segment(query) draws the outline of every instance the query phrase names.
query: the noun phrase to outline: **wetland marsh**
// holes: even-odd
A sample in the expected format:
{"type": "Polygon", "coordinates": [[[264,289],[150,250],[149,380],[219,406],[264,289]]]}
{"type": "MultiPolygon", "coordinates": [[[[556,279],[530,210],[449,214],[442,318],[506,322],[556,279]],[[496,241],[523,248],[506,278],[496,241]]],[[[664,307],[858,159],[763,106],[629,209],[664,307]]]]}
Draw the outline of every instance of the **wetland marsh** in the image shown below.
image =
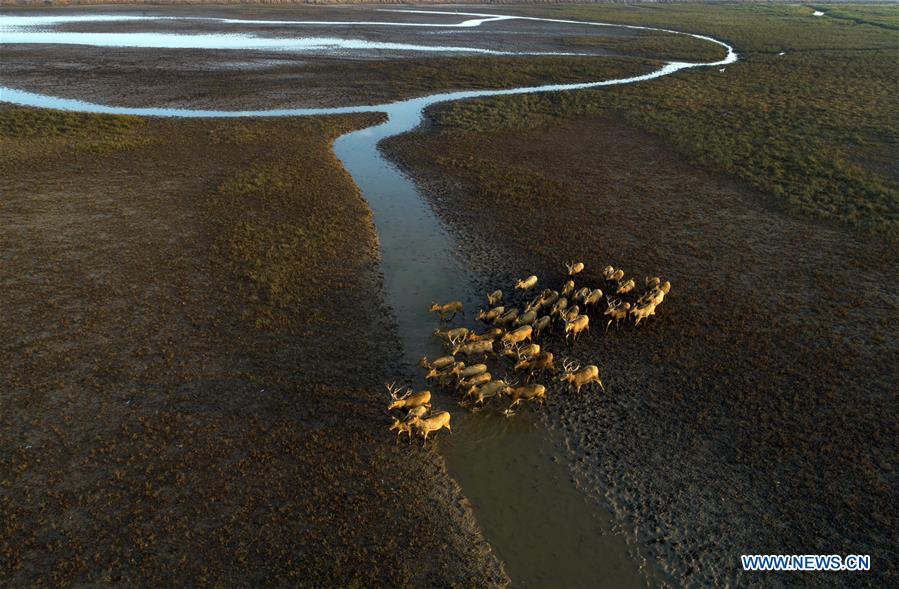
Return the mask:
{"type": "MultiPolygon", "coordinates": [[[[844,444],[837,451],[853,465],[841,480],[870,522],[866,538],[861,516],[818,534],[831,540],[841,534],[882,558],[884,501],[895,491],[895,446],[888,444],[896,303],[886,286],[895,272],[890,248],[841,227],[822,227],[785,212],[777,187],[793,185],[800,172],[760,176],[756,161],[739,149],[730,150],[747,170],[721,172],[718,153],[690,142],[689,117],[703,110],[690,104],[663,116],[636,98],[644,90],[658,104],[687,95],[696,78],[731,81],[728,72],[744,67],[727,46],[704,33],[721,36],[740,51],[761,43],[722,16],[692,23],[690,7],[670,11],[569,7],[472,10],[472,14],[374,12],[368,9],[304,9],[301,25],[331,33],[349,20],[368,20],[356,44],[285,42],[299,24],[286,8],[172,8],[178,19],[75,22],[61,24],[71,34],[193,35],[241,24],[265,28],[266,46],[149,51],[121,46],[97,58],[96,47],[8,46],[0,75],[3,101],[97,114],[50,113],[8,106],[2,112],[3,144],[14,156],[5,161],[8,308],[28,310],[29,299],[10,298],[28,275],[47,285],[47,298],[71,291],[66,308],[40,312],[49,324],[73,311],[78,320],[97,311],[77,288],[68,257],[90,242],[81,228],[54,220],[67,238],[41,233],[52,267],[37,265],[21,227],[45,227],[67,193],[46,188],[60,160],[75,168],[85,194],[85,226],[126,214],[139,224],[145,203],[133,180],[179,168],[167,145],[190,146],[204,157],[239,156],[243,170],[229,174],[223,163],[164,184],[167,207],[189,211],[199,201],[208,219],[189,215],[177,221],[165,207],[154,211],[162,226],[146,235],[163,240],[166,225],[182,223],[185,232],[164,242],[172,253],[185,243],[204,243],[202,258],[186,258],[192,271],[139,275],[123,290],[111,291],[112,310],[99,315],[113,373],[103,373],[92,390],[79,390],[77,377],[90,362],[63,318],[55,337],[37,339],[30,321],[4,352],[12,391],[6,398],[3,477],[15,494],[3,504],[21,551],[8,541],[12,579],[88,580],[122,575],[112,556],[93,555],[93,563],[70,536],[57,545],[67,557],[53,558],[51,537],[26,525],[35,516],[29,496],[59,457],[35,464],[16,440],[55,432],[51,405],[66,398],[70,411],[109,403],[111,391],[125,382],[140,406],[101,413],[110,429],[161,411],[187,411],[198,395],[205,419],[229,419],[238,449],[158,465],[165,480],[198,459],[211,466],[210,478],[231,460],[254,470],[279,437],[241,434],[244,418],[258,428],[329,445],[320,462],[309,461],[302,449],[286,454],[304,466],[284,476],[304,476],[302,497],[288,487],[269,498],[241,470],[228,492],[240,488],[245,507],[203,514],[214,523],[227,515],[238,527],[213,523],[221,543],[200,542],[207,561],[195,578],[416,585],[508,583],[518,587],[748,582],[736,569],[735,552],[761,536],[773,548],[783,537],[802,545],[814,536],[806,519],[776,526],[765,509],[773,483],[729,472],[721,481],[741,489],[711,516],[704,511],[713,502],[701,473],[720,451],[748,466],[760,458],[717,435],[739,433],[754,442],[778,434],[781,449],[812,443],[787,422],[792,412],[769,413],[774,390],[749,377],[760,359],[780,367],[770,350],[749,345],[759,337],[784,346],[784,324],[768,332],[745,320],[766,315],[757,306],[728,308],[718,318],[742,317],[734,342],[741,342],[745,368],[704,365],[696,359],[712,348],[729,349],[696,323],[706,296],[738,300],[725,286],[744,282],[732,260],[696,266],[696,252],[751,246],[739,268],[757,267],[751,301],[760,300],[776,259],[790,277],[810,272],[840,308],[851,274],[824,283],[838,242],[869,281],[865,321],[850,325],[815,315],[816,333],[828,333],[834,350],[879,329],[880,336],[852,353],[862,361],[855,379],[872,392],[852,391],[847,402],[874,406],[874,416],[849,411],[830,395],[823,405],[810,400],[802,424],[816,432],[816,419],[844,429],[867,427],[875,439],[853,458],[844,444]],[[551,277],[575,252],[589,263],[585,280],[611,262],[698,283],[684,292],[691,304],[637,334],[591,336],[587,349],[612,367],[613,393],[582,405],[560,396],[549,412],[504,422],[489,414],[466,415],[453,439],[443,439],[430,451],[394,449],[376,414],[385,382],[433,347],[426,307],[434,299],[462,296],[473,315],[477,291],[511,284],[513,268],[531,268],[551,277]],[[164,352],[168,365],[121,362],[114,326],[129,326],[136,320],[117,308],[142,283],[153,284],[151,298],[179,288],[187,307],[173,313],[185,321],[183,341],[227,334],[208,351],[195,344],[174,353],[167,337],[151,335],[142,355],[164,352]],[[383,511],[366,518],[370,495],[352,474],[373,458],[386,470],[374,487],[386,500],[383,511]],[[302,503],[320,496],[322,487],[356,501],[357,511],[328,513],[328,524],[302,503]],[[23,362],[23,350],[47,361],[81,350],[52,377],[39,377],[40,401],[27,403],[40,365],[23,362]],[[762,408],[747,428],[720,416],[741,412],[714,404],[735,386],[738,399],[762,408]],[[245,516],[269,511],[273,527],[259,547],[240,541],[245,516]],[[307,152],[275,158],[263,155],[268,136],[283,140],[291,129],[307,152]],[[741,504],[757,521],[726,542],[718,526],[741,504]],[[666,29],[683,27],[695,36],[570,22],[605,20],[666,29]],[[674,136],[675,155],[661,141],[627,125],[683,130],[674,136]],[[208,363],[251,363],[230,376],[200,377],[208,363]],[[729,233],[740,215],[770,240],[763,248],[748,233],[729,233]],[[571,230],[570,211],[597,222],[597,232],[571,230]],[[321,545],[291,544],[302,528],[320,530],[321,545]],[[271,569],[260,564],[272,542],[287,539],[271,569]],[[402,539],[378,545],[378,517],[402,539]],[[308,406],[310,383],[338,390],[308,406]],[[131,186],[124,204],[103,195],[108,186],[131,186]],[[410,550],[428,554],[416,567],[395,560],[410,550]],[[328,458],[345,452],[355,456],[336,472],[328,458]],[[390,137],[388,152],[407,174],[382,157],[378,141],[390,137]],[[191,120],[184,139],[167,116],[191,120]],[[195,366],[169,382],[172,362],[195,366]],[[245,567],[222,569],[215,565],[232,554],[245,567]],[[694,221],[717,207],[723,223],[694,221]],[[634,182],[641,172],[651,179],[647,197],[634,182]],[[673,235],[664,218],[690,221],[673,235]],[[697,544],[714,537],[722,550],[712,553],[697,544]],[[591,155],[617,153],[597,170],[591,155]],[[683,329],[696,347],[687,346],[669,331],[683,329]],[[220,302],[188,304],[184,292],[220,302]],[[423,476],[422,491],[397,484],[423,476]],[[346,375],[345,358],[367,358],[346,375]],[[130,157],[154,163],[136,174],[130,157]],[[296,576],[301,567],[318,567],[314,577],[296,576]],[[287,505],[300,528],[281,520],[287,505]],[[679,195],[707,194],[688,206],[679,195]],[[360,525],[368,541],[348,531],[360,525]],[[325,193],[342,195],[322,206],[325,193]]],[[[861,228],[891,235],[892,181],[876,165],[848,168],[868,192],[850,193],[861,228]]],[[[62,437],[92,473],[119,477],[108,458],[137,463],[150,460],[128,444],[96,458],[102,445],[90,429],[62,437]]],[[[784,513],[794,518],[804,495],[823,519],[837,508],[837,495],[808,493],[820,483],[805,470],[833,464],[813,452],[803,453],[784,513]]],[[[55,509],[104,526],[83,488],[54,478],[48,492],[55,509]]],[[[108,247],[76,266],[99,284],[116,284],[135,261],[110,255],[108,247]],[[88,260],[109,258],[109,269],[94,277],[88,260]]],[[[839,373],[822,372],[823,385],[781,366],[788,391],[833,390],[839,373]]],[[[148,492],[146,529],[171,555],[182,551],[156,528],[160,494],[148,492]]],[[[137,551],[149,568],[134,579],[166,579],[155,547],[137,551]]],[[[105,498],[113,514],[139,502],[132,494],[105,498]]],[[[874,59],[891,48],[891,36],[868,39],[874,59]]],[[[819,144],[838,141],[804,122],[801,130],[819,144]]],[[[799,338],[781,360],[809,353],[810,340],[799,338]]],[[[894,121],[887,112],[871,125],[889,138],[894,121]]],[[[193,443],[216,446],[220,424],[193,443]]],[[[111,248],[134,235],[100,232],[111,248]]],[[[751,16],[772,21],[796,16],[789,10],[751,16]]],[[[177,510],[195,499],[164,491],[177,510]]],[[[109,539],[109,554],[136,558],[109,539]]],[[[825,182],[805,200],[818,207],[825,182]]],[[[872,144],[872,153],[888,158],[888,144],[872,144]]],[[[840,212],[824,216],[828,223],[846,221],[840,212]]],[[[139,267],[159,267],[160,262],[137,261],[139,267]]]]}

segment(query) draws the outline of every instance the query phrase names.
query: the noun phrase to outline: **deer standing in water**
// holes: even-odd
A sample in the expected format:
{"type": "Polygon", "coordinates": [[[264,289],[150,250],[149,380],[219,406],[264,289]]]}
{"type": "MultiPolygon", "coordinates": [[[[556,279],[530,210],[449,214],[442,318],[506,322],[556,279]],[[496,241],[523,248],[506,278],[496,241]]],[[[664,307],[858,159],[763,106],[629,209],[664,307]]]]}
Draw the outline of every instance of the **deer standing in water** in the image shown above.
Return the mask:
{"type": "Polygon", "coordinates": [[[416,428],[418,432],[423,438],[423,446],[425,445],[430,433],[439,431],[441,429],[446,428],[450,433],[452,432],[450,423],[451,417],[449,412],[443,411],[424,418],[417,418],[411,422],[412,426],[416,428]]]}
{"type": "Polygon", "coordinates": [[[463,305],[461,301],[453,301],[445,304],[432,303],[429,311],[438,313],[441,321],[446,319],[446,315],[449,315],[449,320],[453,319],[457,313],[462,313],[464,316],[463,305]]]}

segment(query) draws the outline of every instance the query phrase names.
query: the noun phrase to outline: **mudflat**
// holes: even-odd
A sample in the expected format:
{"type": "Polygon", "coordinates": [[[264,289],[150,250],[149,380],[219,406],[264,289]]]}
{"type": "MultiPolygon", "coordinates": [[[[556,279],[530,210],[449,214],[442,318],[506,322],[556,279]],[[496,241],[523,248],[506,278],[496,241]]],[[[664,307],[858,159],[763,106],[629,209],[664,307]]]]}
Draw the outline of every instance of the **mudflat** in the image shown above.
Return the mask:
{"type": "Polygon", "coordinates": [[[383,305],[377,269],[377,239],[367,206],[328,146],[339,133],[370,123],[375,117],[236,122],[133,119],[0,108],[0,192],[0,327],[6,335],[0,345],[0,577],[11,586],[65,586],[88,583],[139,585],[306,585],[472,586],[504,584],[507,579],[477,529],[467,503],[436,452],[396,445],[387,432],[384,385],[399,353],[396,335],[383,305]]]}
{"type": "MultiPolygon", "coordinates": [[[[562,281],[565,261],[582,260],[588,265],[576,283],[609,289],[599,272],[607,264],[623,267],[630,276],[660,275],[674,285],[654,320],[605,332],[601,314],[591,317],[591,331],[568,355],[579,362],[600,364],[607,391],[576,399],[561,393],[550,396],[548,424],[563,432],[572,465],[586,491],[602,493],[637,540],[639,550],[668,570],[678,584],[762,583],[761,579],[738,574],[740,554],[802,552],[870,553],[879,566],[858,583],[895,578],[891,560],[892,512],[896,486],[896,396],[897,253],[890,241],[791,215],[748,186],[692,165],[655,136],[632,127],[611,114],[558,119],[535,128],[478,132],[435,126],[390,140],[388,150],[421,184],[432,205],[458,237],[462,252],[485,292],[533,272],[551,282],[562,281]]],[[[825,576],[805,577],[802,583],[825,584],[825,576]]]]}

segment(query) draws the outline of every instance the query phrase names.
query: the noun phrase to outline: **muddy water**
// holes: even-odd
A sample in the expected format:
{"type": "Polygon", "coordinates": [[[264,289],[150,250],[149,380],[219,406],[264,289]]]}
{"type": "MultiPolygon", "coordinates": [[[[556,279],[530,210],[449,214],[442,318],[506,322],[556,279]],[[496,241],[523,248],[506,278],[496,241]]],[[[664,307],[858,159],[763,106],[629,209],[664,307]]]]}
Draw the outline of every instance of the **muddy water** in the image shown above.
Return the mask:
{"type": "MultiPolygon", "coordinates": [[[[625,587],[645,585],[644,577],[656,578],[652,564],[641,567],[630,554],[623,535],[613,534],[610,514],[594,502],[588,502],[574,484],[553,439],[534,414],[524,410],[511,419],[486,411],[472,415],[456,408],[452,396],[440,396],[436,406],[453,410],[454,435],[441,435],[440,446],[450,470],[473,505],[480,525],[517,587],[625,587]]],[[[470,314],[482,303],[473,291],[469,277],[456,258],[457,246],[411,182],[379,154],[378,141],[416,128],[425,108],[437,102],[535,92],[566,91],[647,81],[690,68],[726,65],[738,59],[730,46],[708,37],[690,34],[726,48],[728,56],[714,63],[669,62],[655,71],[626,78],[574,84],[560,84],[485,91],[452,92],[388,104],[350,107],[236,111],[157,108],[127,108],[43,95],[0,86],[0,101],[28,106],[94,113],[196,118],[227,117],[309,116],[380,111],[388,115],[387,122],[341,136],[333,147],[372,208],[381,243],[382,266],[388,302],[396,317],[410,376],[420,372],[411,367],[421,355],[438,356],[444,352],[432,334],[437,319],[426,311],[429,302],[461,298],[470,314]]],[[[477,26],[497,20],[517,19],[604,27],[621,25],[469,13],[459,15],[479,18],[454,25],[417,25],[422,26],[477,26]]],[[[146,41],[138,36],[120,40],[130,46],[157,47],[186,42],[184,38],[146,41]]],[[[229,49],[254,49],[255,38],[229,36],[229,49]]],[[[78,36],[78,44],[102,46],[108,39],[78,36]]],[[[44,34],[17,27],[18,42],[28,42],[28,35],[44,34]]],[[[5,28],[15,28],[6,16],[5,28]]],[[[508,291],[511,285],[495,285],[508,291]]],[[[471,314],[464,321],[473,325],[471,314]]],[[[657,29],[623,26],[632,29],[657,29]]]]}
{"type": "MultiPolygon", "coordinates": [[[[452,476],[459,482],[474,508],[480,526],[517,587],[630,587],[643,585],[636,561],[630,556],[624,538],[611,534],[611,515],[601,507],[588,503],[575,485],[547,433],[526,411],[511,418],[487,411],[472,415],[458,409],[451,395],[439,395],[435,405],[453,412],[454,435],[441,434],[440,447],[452,476]]],[[[406,131],[419,124],[421,110],[411,108],[391,110],[389,122],[341,136],[333,147],[371,206],[381,242],[382,265],[388,302],[396,318],[410,374],[416,374],[412,366],[424,353],[433,358],[445,353],[432,332],[439,322],[427,309],[429,302],[462,299],[469,314],[464,323],[473,326],[473,311],[483,304],[454,254],[456,246],[410,180],[380,155],[377,145],[380,140],[406,131]]]]}

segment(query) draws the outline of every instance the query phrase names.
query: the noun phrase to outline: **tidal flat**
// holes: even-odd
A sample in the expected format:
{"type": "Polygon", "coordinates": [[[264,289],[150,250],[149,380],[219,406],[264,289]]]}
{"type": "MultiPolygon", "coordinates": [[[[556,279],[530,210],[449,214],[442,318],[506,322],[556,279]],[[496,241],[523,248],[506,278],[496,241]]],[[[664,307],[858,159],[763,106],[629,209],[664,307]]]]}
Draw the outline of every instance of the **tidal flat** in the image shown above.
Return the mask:
{"type": "MultiPolygon", "coordinates": [[[[758,5],[466,7],[464,11],[627,23],[710,35],[733,45],[741,61],[622,87],[481,99],[434,106],[420,129],[383,144],[388,158],[399,163],[441,230],[472,292],[490,292],[534,271],[549,284],[563,279],[564,261],[586,261],[579,284],[600,285],[600,268],[611,262],[637,277],[658,273],[675,284],[670,299],[654,321],[604,333],[600,321],[573,351],[553,335],[548,344],[579,360],[600,362],[608,391],[577,397],[552,387],[547,411],[463,413],[450,394],[434,391],[462,426],[423,449],[396,444],[386,428],[384,383],[409,374],[409,350],[392,297],[372,201],[331,152],[336,137],[384,120],[378,113],[309,118],[194,120],[93,115],[4,106],[0,110],[0,284],[0,324],[9,336],[0,349],[0,453],[1,577],[12,585],[135,584],[365,586],[529,586],[734,585],[826,586],[834,573],[750,576],[738,570],[741,552],[871,553],[873,571],[839,578],[852,586],[885,585],[896,579],[890,544],[896,491],[896,325],[897,119],[891,106],[898,44],[889,9],[843,6],[830,17],[815,17],[811,7],[758,5]],[[528,525],[565,530],[546,507],[548,489],[570,501],[554,515],[579,519],[569,530],[611,538],[601,558],[567,567],[570,577],[546,574],[581,552],[555,554],[568,538],[542,550],[528,525]],[[536,515],[517,503],[484,512],[514,490],[517,476],[536,515]],[[465,455],[481,465],[453,473],[465,455]],[[503,451],[477,458],[499,442],[503,451]]],[[[107,13],[208,19],[62,25],[64,33],[235,34],[234,20],[264,20],[240,31],[278,39],[297,35],[289,20],[322,21],[305,31],[318,37],[352,35],[368,42],[461,47],[476,51],[250,51],[37,45],[3,46],[2,86],[120,106],[258,110],[381,103],[438,92],[594,81],[645,74],[668,61],[722,59],[721,47],[658,33],[502,20],[480,29],[370,26],[336,33],[331,21],[460,22],[469,16],[383,13],[366,7],[212,6],[61,8],[11,14],[107,13]]]]}

